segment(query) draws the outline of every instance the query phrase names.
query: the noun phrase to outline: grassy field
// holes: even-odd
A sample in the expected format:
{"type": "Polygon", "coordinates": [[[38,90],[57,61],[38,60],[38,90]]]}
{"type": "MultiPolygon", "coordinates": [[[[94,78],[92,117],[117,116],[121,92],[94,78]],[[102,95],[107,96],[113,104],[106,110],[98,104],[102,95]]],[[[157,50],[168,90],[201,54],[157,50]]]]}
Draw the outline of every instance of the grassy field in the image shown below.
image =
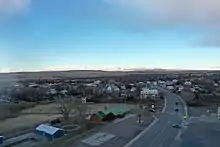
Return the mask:
{"type": "MultiPolygon", "coordinates": [[[[17,105],[10,105],[8,106],[11,110],[13,106],[14,107],[16,107],[12,109],[19,110],[21,110],[20,113],[18,113],[16,117],[7,118],[7,119],[0,120],[0,127],[1,133],[10,132],[14,130],[18,131],[22,131],[27,128],[32,128],[38,124],[45,122],[48,122],[53,119],[57,118],[61,118],[62,116],[58,108],[60,106],[56,103],[50,103],[48,104],[40,104],[33,107],[30,107],[30,105],[27,106],[23,106],[23,110],[21,109],[21,105],[19,108],[17,105]]],[[[114,107],[126,107],[131,109],[134,113],[137,112],[139,113],[139,111],[135,111],[139,109],[140,109],[137,104],[117,104],[113,103],[113,104],[106,103],[104,104],[88,104],[87,107],[87,114],[92,114],[105,109],[105,107],[109,108],[114,107]]],[[[70,117],[74,117],[76,114],[76,110],[73,108],[71,112],[70,117]]],[[[156,103],[156,106],[161,107],[162,107],[162,100],[161,100],[156,103]]],[[[1,107],[2,112],[4,112],[3,108],[7,109],[6,108],[6,104],[4,107],[1,107]]],[[[147,109],[146,112],[148,112],[147,109]]]]}
{"type": "MultiPolygon", "coordinates": [[[[48,104],[38,105],[37,106],[21,110],[21,111],[16,117],[0,120],[0,128],[1,132],[9,132],[15,130],[19,130],[19,128],[23,129],[24,128],[28,128],[35,125],[43,122],[47,122],[53,119],[62,117],[58,108],[60,106],[56,103],[52,103],[48,104]]],[[[91,114],[101,110],[104,110],[105,106],[110,107],[122,106],[122,104],[90,104],[86,107],[88,108],[86,113],[89,114],[91,114]]],[[[71,117],[75,116],[75,110],[73,109],[70,116],[71,117]]],[[[134,108],[134,105],[127,105],[127,107],[134,108]]],[[[18,107],[14,105],[10,105],[10,108],[14,106],[17,108],[18,107]]],[[[4,110],[0,112],[5,112],[4,110]]]]}

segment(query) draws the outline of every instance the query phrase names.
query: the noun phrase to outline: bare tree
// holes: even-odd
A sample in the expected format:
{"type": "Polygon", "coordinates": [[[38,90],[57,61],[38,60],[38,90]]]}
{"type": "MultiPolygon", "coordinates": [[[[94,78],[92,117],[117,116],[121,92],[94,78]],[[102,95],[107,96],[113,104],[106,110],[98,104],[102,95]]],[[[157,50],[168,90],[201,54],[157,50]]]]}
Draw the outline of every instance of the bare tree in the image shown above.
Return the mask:
{"type": "Polygon", "coordinates": [[[84,120],[86,116],[87,106],[87,104],[85,103],[83,103],[82,99],[78,99],[80,98],[74,100],[75,106],[75,108],[81,120],[84,120]]]}
{"type": "Polygon", "coordinates": [[[69,98],[61,98],[59,95],[57,101],[59,105],[59,110],[60,110],[62,115],[63,115],[64,120],[68,120],[71,112],[74,108],[75,107],[73,99],[69,98]]]}
{"type": "Polygon", "coordinates": [[[64,119],[67,120],[68,120],[70,115],[73,110],[75,110],[75,113],[79,116],[81,120],[85,119],[86,116],[87,106],[85,102],[84,104],[80,98],[72,98],[74,97],[66,98],[61,98],[59,95],[58,100],[59,108],[64,119]]]}

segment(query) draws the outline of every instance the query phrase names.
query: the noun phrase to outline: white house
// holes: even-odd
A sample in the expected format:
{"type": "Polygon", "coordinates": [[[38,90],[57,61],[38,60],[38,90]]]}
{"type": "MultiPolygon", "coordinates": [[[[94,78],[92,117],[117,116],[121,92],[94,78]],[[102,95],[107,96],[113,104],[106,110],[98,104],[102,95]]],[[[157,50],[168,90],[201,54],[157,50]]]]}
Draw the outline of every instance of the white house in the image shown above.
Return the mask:
{"type": "Polygon", "coordinates": [[[106,92],[106,93],[119,92],[120,91],[119,87],[118,87],[114,85],[111,85],[107,86],[105,90],[106,92]]]}
{"type": "Polygon", "coordinates": [[[126,88],[123,84],[121,87],[122,90],[126,90],[126,88]]]}
{"type": "Polygon", "coordinates": [[[157,82],[155,81],[154,80],[153,85],[157,86],[157,82]]]}
{"type": "Polygon", "coordinates": [[[112,93],[113,92],[113,88],[111,86],[107,86],[106,91],[105,89],[106,93],[112,93]]]}
{"type": "Polygon", "coordinates": [[[67,90],[62,90],[61,92],[64,96],[68,91],[67,90]]]}
{"type": "Polygon", "coordinates": [[[177,79],[173,79],[172,81],[173,83],[177,83],[179,81],[177,79]]]}
{"type": "Polygon", "coordinates": [[[94,81],[95,86],[96,85],[98,85],[102,82],[99,80],[98,80],[94,81]]]}
{"type": "Polygon", "coordinates": [[[174,90],[174,86],[167,86],[167,89],[170,90],[174,90]]]}
{"type": "Polygon", "coordinates": [[[191,86],[192,84],[192,82],[188,81],[187,80],[184,84],[184,85],[191,86]]]}
{"type": "Polygon", "coordinates": [[[141,94],[140,95],[141,99],[145,99],[151,96],[155,96],[159,94],[158,90],[156,89],[154,89],[142,88],[141,94]]]}
{"type": "Polygon", "coordinates": [[[173,81],[166,81],[166,86],[172,86],[174,84],[173,81]]]}
{"type": "Polygon", "coordinates": [[[52,94],[56,94],[57,93],[56,89],[50,89],[48,93],[52,94]]]}
{"type": "Polygon", "coordinates": [[[135,92],[137,88],[136,87],[132,87],[130,91],[133,92],[135,92]]]}

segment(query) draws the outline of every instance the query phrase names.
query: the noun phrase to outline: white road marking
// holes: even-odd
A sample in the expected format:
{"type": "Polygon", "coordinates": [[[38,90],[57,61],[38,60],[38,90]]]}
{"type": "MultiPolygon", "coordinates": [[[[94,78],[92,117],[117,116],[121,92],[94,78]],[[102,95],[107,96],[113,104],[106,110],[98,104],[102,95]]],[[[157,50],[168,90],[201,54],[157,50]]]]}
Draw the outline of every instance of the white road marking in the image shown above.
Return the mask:
{"type": "Polygon", "coordinates": [[[166,109],[167,105],[167,99],[165,95],[164,97],[164,106],[161,112],[164,113],[166,109]]]}
{"type": "Polygon", "coordinates": [[[157,117],[149,126],[135,137],[131,140],[125,145],[123,146],[125,147],[129,147],[136,141],[144,134],[159,120],[157,117]]]}
{"type": "Polygon", "coordinates": [[[188,109],[186,104],[183,99],[179,96],[177,96],[178,98],[182,103],[184,107],[185,115],[188,116],[188,109]]]}
{"type": "MultiPolygon", "coordinates": [[[[159,140],[157,140],[158,136],[162,135],[160,134],[164,134],[163,133],[169,125],[169,123],[168,123],[165,125],[164,126],[160,131],[151,141],[151,142],[148,147],[152,147],[150,146],[155,145],[153,144],[157,142],[154,142],[159,140]]],[[[166,140],[166,136],[165,138],[164,136],[163,141],[161,141],[162,143],[166,140]]],[[[167,136],[168,136],[168,135],[167,134],[167,136]]],[[[161,144],[160,145],[161,147],[161,144]]]]}

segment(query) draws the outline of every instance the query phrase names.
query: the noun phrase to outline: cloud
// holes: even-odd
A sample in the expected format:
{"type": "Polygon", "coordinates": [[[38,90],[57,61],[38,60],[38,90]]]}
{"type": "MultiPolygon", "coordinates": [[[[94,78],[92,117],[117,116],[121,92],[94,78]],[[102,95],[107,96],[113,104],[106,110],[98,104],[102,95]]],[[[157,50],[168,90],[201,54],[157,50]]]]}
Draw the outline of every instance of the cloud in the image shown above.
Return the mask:
{"type": "Polygon", "coordinates": [[[30,4],[31,0],[0,0],[0,16],[3,16],[8,15],[21,13],[27,10],[30,4]]]}
{"type": "MultiPolygon", "coordinates": [[[[125,23],[127,27],[131,26],[131,28],[136,28],[143,32],[143,31],[147,30],[148,31],[153,29],[151,28],[168,29],[174,29],[180,27],[185,27],[190,29],[190,31],[194,31],[197,33],[199,32],[200,37],[196,38],[196,43],[192,43],[193,45],[197,45],[205,47],[220,47],[220,35],[209,35],[212,34],[216,34],[216,31],[220,32],[220,0],[109,0],[105,1],[113,6],[118,7],[128,12],[127,16],[123,14],[124,16],[119,19],[125,23]]],[[[119,13],[115,18],[120,17],[119,13]]]]}
{"type": "Polygon", "coordinates": [[[151,22],[155,22],[160,24],[163,25],[172,25],[170,26],[181,24],[192,24],[201,26],[214,25],[219,25],[220,23],[220,1],[218,0],[181,0],[183,1],[177,0],[112,0],[107,2],[110,2],[108,3],[116,4],[125,8],[125,9],[129,9],[137,12],[146,20],[150,20],[151,22]]]}
{"type": "Polygon", "coordinates": [[[197,41],[197,46],[203,47],[207,47],[218,48],[220,47],[220,35],[208,35],[206,36],[200,40],[199,41],[198,43],[197,41]]]}

